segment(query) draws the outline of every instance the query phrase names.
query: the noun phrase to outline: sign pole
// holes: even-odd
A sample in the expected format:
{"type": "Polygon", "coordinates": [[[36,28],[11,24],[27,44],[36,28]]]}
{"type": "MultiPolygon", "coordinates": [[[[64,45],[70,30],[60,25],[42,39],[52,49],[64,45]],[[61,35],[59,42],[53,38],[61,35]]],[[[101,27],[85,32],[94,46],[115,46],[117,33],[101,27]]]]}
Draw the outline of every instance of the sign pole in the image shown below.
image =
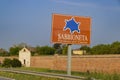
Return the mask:
{"type": "Polygon", "coordinates": [[[91,18],[89,17],[75,16],[69,15],[57,14],[53,14],[52,17],[52,29],[51,33],[52,31],[51,41],[54,43],[59,43],[66,44],[68,45],[67,56],[68,54],[67,58],[67,62],[66,67],[67,65],[67,75],[71,76],[71,48],[72,44],[85,44],[89,45],[90,43],[90,39],[91,35],[90,37],[91,27],[90,29],[91,25],[91,18]]]}
{"type": "Polygon", "coordinates": [[[71,44],[68,44],[68,52],[67,65],[67,75],[71,76],[71,44]]]}

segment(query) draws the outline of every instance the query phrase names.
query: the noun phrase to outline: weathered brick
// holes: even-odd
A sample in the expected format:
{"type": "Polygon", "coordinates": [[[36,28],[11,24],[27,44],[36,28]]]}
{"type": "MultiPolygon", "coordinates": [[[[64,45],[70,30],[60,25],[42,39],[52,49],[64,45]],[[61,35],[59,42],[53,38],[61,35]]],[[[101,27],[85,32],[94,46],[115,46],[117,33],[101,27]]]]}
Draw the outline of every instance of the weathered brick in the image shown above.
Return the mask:
{"type": "MultiPolygon", "coordinates": [[[[116,73],[120,73],[120,55],[84,55],[80,56],[72,56],[72,71],[77,71],[84,72],[88,71],[93,72],[97,71],[95,72],[113,73],[116,72],[116,73]]],[[[53,56],[32,56],[31,59],[31,67],[47,68],[55,70],[65,70],[67,69],[66,65],[67,67],[67,56],[62,56],[57,55],[53,56]]],[[[2,62],[6,57],[0,57],[0,61],[2,62]]],[[[19,58],[17,57],[8,57],[6,58],[11,58],[11,59],[15,58],[19,58]]]]}

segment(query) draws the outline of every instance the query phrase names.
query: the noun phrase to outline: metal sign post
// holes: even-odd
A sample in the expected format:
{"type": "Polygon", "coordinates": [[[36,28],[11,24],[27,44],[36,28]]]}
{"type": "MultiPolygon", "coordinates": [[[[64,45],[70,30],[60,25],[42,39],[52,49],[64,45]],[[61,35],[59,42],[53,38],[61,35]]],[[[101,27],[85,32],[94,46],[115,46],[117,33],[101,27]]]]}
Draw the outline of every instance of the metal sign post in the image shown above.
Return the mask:
{"type": "Polygon", "coordinates": [[[67,65],[67,75],[71,76],[71,44],[68,44],[68,52],[67,65]]]}

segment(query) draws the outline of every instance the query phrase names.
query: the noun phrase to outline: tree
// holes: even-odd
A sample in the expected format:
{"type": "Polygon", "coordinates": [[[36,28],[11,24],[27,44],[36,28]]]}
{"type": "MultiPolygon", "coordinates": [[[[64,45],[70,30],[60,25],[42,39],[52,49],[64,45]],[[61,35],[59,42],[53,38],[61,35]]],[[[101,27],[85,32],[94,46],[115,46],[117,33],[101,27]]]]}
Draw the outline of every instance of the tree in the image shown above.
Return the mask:
{"type": "Polygon", "coordinates": [[[61,44],[59,43],[55,43],[53,46],[53,48],[57,49],[61,48],[61,44]]]}
{"type": "Polygon", "coordinates": [[[26,47],[30,47],[25,43],[24,42],[17,44],[13,45],[13,47],[19,47],[21,48],[26,47]]]}
{"type": "Polygon", "coordinates": [[[63,55],[67,55],[68,49],[68,45],[62,45],[62,53],[63,55]]]}
{"type": "Polygon", "coordinates": [[[85,50],[87,54],[90,54],[91,50],[91,48],[87,46],[81,46],[80,50],[85,50]]]}
{"type": "Polygon", "coordinates": [[[0,56],[9,56],[9,54],[6,50],[1,48],[0,51],[0,56]]]}
{"type": "Polygon", "coordinates": [[[11,47],[10,47],[9,51],[10,55],[14,56],[18,55],[20,50],[24,47],[28,45],[25,43],[19,43],[21,44],[14,45],[11,47]]]}
{"type": "Polygon", "coordinates": [[[14,47],[10,47],[9,51],[10,55],[13,55],[11,56],[15,55],[14,56],[20,54],[19,53],[19,52],[22,48],[18,46],[14,47]]]}
{"type": "Polygon", "coordinates": [[[93,46],[91,50],[91,54],[110,54],[110,45],[109,44],[105,45],[107,44],[98,44],[100,45],[93,46]]]}
{"type": "Polygon", "coordinates": [[[120,54],[120,42],[116,41],[112,43],[111,46],[111,54],[120,54]]]}
{"type": "Polygon", "coordinates": [[[62,48],[60,43],[57,43],[53,45],[54,50],[55,48],[55,53],[58,54],[62,54],[62,48]]]}
{"type": "Polygon", "coordinates": [[[38,53],[38,55],[53,55],[55,53],[55,49],[51,47],[47,46],[42,46],[44,47],[37,46],[36,49],[36,53],[38,53]]]}

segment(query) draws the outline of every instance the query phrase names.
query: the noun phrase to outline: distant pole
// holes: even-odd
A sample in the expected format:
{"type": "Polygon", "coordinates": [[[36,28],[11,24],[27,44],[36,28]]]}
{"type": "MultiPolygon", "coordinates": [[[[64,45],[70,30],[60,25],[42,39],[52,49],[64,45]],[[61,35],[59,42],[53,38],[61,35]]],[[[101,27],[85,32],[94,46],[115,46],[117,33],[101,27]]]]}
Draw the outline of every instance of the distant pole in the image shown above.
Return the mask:
{"type": "Polygon", "coordinates": [[[68,52],[67,65],[67,75],[71,76],[71,44],[68,44],[68,52]]]}

